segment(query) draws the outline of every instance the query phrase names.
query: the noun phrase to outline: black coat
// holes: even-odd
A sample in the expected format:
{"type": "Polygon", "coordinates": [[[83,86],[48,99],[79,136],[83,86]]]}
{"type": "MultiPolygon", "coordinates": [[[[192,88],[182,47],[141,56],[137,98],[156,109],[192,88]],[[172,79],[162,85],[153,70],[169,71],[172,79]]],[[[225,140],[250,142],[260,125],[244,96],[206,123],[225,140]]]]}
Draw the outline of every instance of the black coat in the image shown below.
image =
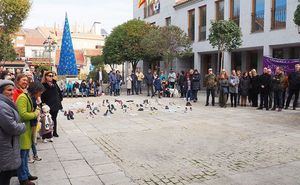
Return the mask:
{"type": "Polygon", "coordinates": [[[201,78],[199,73],[197,74],[193,74],[191,81],[192,81],[192,90],[200,90],[200,87],[201,83],[200,85],[201,78]]]}
{"type": "Polygon", "coordinates": [[[259,85],[260,82],[259,81],[259,76],[252,76],[254,77],[250,78],[250,91],[254,94],[258,94],[259,92],[260,83],[259,85]]]}
{"type": "Polygon", "coordinates": [[[239,86],[240,92],[242,96],[248,96],[249,92],[250,84],[250,79],[247,77],[243,77],[239,79],[241,80],[240,81],[239,86]]]}
{"type": "Polygon", "coordinates": [[[269,93],[271,90],[271,75],[267,74],[262,74],[259,78],[260,92],[263,93],[269,93]]]}
{"type": "Polygon", "coordinates": [[[45,91],[42,95],[41,98],[43,103],[47,104],[50,108],[50,111],[53,112],[60,110],[63,108],[61,102],[63,98],[63,97],[57,84],[54,82],[53,86],[51,86],[47,83],[43,83],[44,86],[46,90],[45,91]]]}
{"type": "Polygon", "coordinates": [[[145,81],[147,85],[153,85],[154,77],[152,73],[147,73],[145,76],[145,81]]]}
{"type": "Polygon", "coordinates": [[[289,89],[298,90],[300,89],[300,72],[291,72],[293,73],[289,74],[288,79],[289,85],[289,89]]]}

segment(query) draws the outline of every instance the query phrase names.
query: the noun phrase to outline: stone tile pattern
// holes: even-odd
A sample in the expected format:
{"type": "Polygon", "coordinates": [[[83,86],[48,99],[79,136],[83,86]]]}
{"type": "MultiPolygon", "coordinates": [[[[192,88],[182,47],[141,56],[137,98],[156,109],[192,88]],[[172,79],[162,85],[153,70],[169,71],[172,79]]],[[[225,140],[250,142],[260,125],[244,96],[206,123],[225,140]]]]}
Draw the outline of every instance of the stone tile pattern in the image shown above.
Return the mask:
{"type": "MultiPolygon", "coordinates": [[[[116,105],[118,110],[108,117],[102,117],[105,107],[100,107],[100,114],[93,119],[88,117],[87,113],[75,114],[75,120],[69,121],[60,113],[59,119],[59,129],[60,137],[55,139],[55,143],[39,143],[38,151],[43,160],[30,166],[32,174],[40,177],[36,184],[42,185],[89,184],[89,185],[114,184],[126,185],[131,184],[201,184],[205,185],[212,184],[232,184],[236,185],[243,184],[247,185],[262,184],[300,184],[300,178],[298,173],[300,169],[300,112],[288,110],[280,113],[276,112],[258,111],[252,108],[230,108],[224,109],[217,107],[203,107],[205,96],[201,95],[199,103],[193,105],[193,111],[184,112],[184,100],[178,99],[149,100],[151,104],[160,110],[151,112],[147,107],[144,112],[137,112],[136,103],[142,103],[145,97],[136,96],[128,97],[124,96],[120,98],[126,100],[133,99],[135,103],[127,104],[131,107],[126,114],[116,105]],[[171,109],[165,110],[166,104],[171,109]]],[[[77,102],[85,103],[87,99],[64,99],[64,108],[75,107],[77,102]]],[[[100,104],[104,98],[115,100],[109,97],[88,98],[90,101],[100,104]]],[[[12,185],[17,184],[15,178],[12,185]]]]}

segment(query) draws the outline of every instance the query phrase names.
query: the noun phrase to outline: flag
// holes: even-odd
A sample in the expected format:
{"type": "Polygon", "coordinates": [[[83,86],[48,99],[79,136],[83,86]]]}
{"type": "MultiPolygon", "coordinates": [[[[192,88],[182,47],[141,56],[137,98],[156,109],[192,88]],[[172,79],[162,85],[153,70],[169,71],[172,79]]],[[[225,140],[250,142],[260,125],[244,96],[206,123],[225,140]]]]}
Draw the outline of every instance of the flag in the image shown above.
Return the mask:
{"type": "Polygon", "coordinates": [[[77,76],[78,74],[77,66],[76,64],[76,60],[73,47],[71,35],[68,21],[67,14],[66,14],[65,18],[65,22],[63,34],[61,49],[59,62],[58,71],[58,75],[72,75],[77,76]]]}
{"type": "Polygon", "coordinates": [[[139,8],[147,1],[145,0],[139,0],[138,7],[139,8]]]}

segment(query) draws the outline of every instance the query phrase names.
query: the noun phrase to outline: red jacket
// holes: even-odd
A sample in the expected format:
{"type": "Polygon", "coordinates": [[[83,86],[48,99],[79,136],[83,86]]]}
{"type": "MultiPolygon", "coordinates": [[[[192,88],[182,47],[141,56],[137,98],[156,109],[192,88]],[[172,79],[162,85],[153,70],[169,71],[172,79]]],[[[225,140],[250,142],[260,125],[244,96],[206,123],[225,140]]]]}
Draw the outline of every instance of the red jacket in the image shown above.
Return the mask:
{"type": "Polygon", "coordinates": [[[20,94],[21,95],[23,92],[23,90],[15,88],[13,94],[13,101],[16,102],[16,101],[20,94]]]}

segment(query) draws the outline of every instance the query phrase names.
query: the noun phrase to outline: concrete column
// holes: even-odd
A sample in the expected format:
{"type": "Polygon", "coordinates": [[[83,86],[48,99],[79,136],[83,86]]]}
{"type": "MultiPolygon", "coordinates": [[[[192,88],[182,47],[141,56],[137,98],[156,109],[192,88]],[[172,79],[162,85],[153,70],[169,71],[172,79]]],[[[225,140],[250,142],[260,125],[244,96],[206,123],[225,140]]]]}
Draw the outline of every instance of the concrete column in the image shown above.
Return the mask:
{"type": "Polygon", "coordinates": [[[201,69],[201,55],[199,53],[195,52],[194,55],[194,69],[197,69],[200,73],[201,69]]]}
{"type": "Polygon", "coordinates": [[[271,12],[272,4],[272,0],[266,0],[265,3],[264,19],[264,32],[267,32],[271,30],[271,16],[272,18],[271,12]]]}
{"type": "Polygon", "coordinates": [[[267,56],[265,54],[265,49],[264,47],[264,51],[259,50],[258,53],[258,62],[257,69],[258,67],[257,71],[259,75],[260,74],[263,72],[263,56],[267,56]]]}
{"type": "Polygon", "coordinates": [[[265,45],[263,49],[263,56],[265,56],[272,57],[273,55],[273,50],[269,45],[265,45]]]}
{"type": "Polygon", "coordinates": [[[229,75],[231,71],[231,53],[229,52],[224,52],[224,64],[223,68],[225,68],[225,69],[228,73],[229,75]]]}
{"type": "Polygon", "coordinates": [[[242,72],[247,70],[247,62],[248,64],[247,56],[247,52],[246,51],[242,51],[241,54],[241,59],[242,57],[241,62],[241,70],[242,72]]]}

